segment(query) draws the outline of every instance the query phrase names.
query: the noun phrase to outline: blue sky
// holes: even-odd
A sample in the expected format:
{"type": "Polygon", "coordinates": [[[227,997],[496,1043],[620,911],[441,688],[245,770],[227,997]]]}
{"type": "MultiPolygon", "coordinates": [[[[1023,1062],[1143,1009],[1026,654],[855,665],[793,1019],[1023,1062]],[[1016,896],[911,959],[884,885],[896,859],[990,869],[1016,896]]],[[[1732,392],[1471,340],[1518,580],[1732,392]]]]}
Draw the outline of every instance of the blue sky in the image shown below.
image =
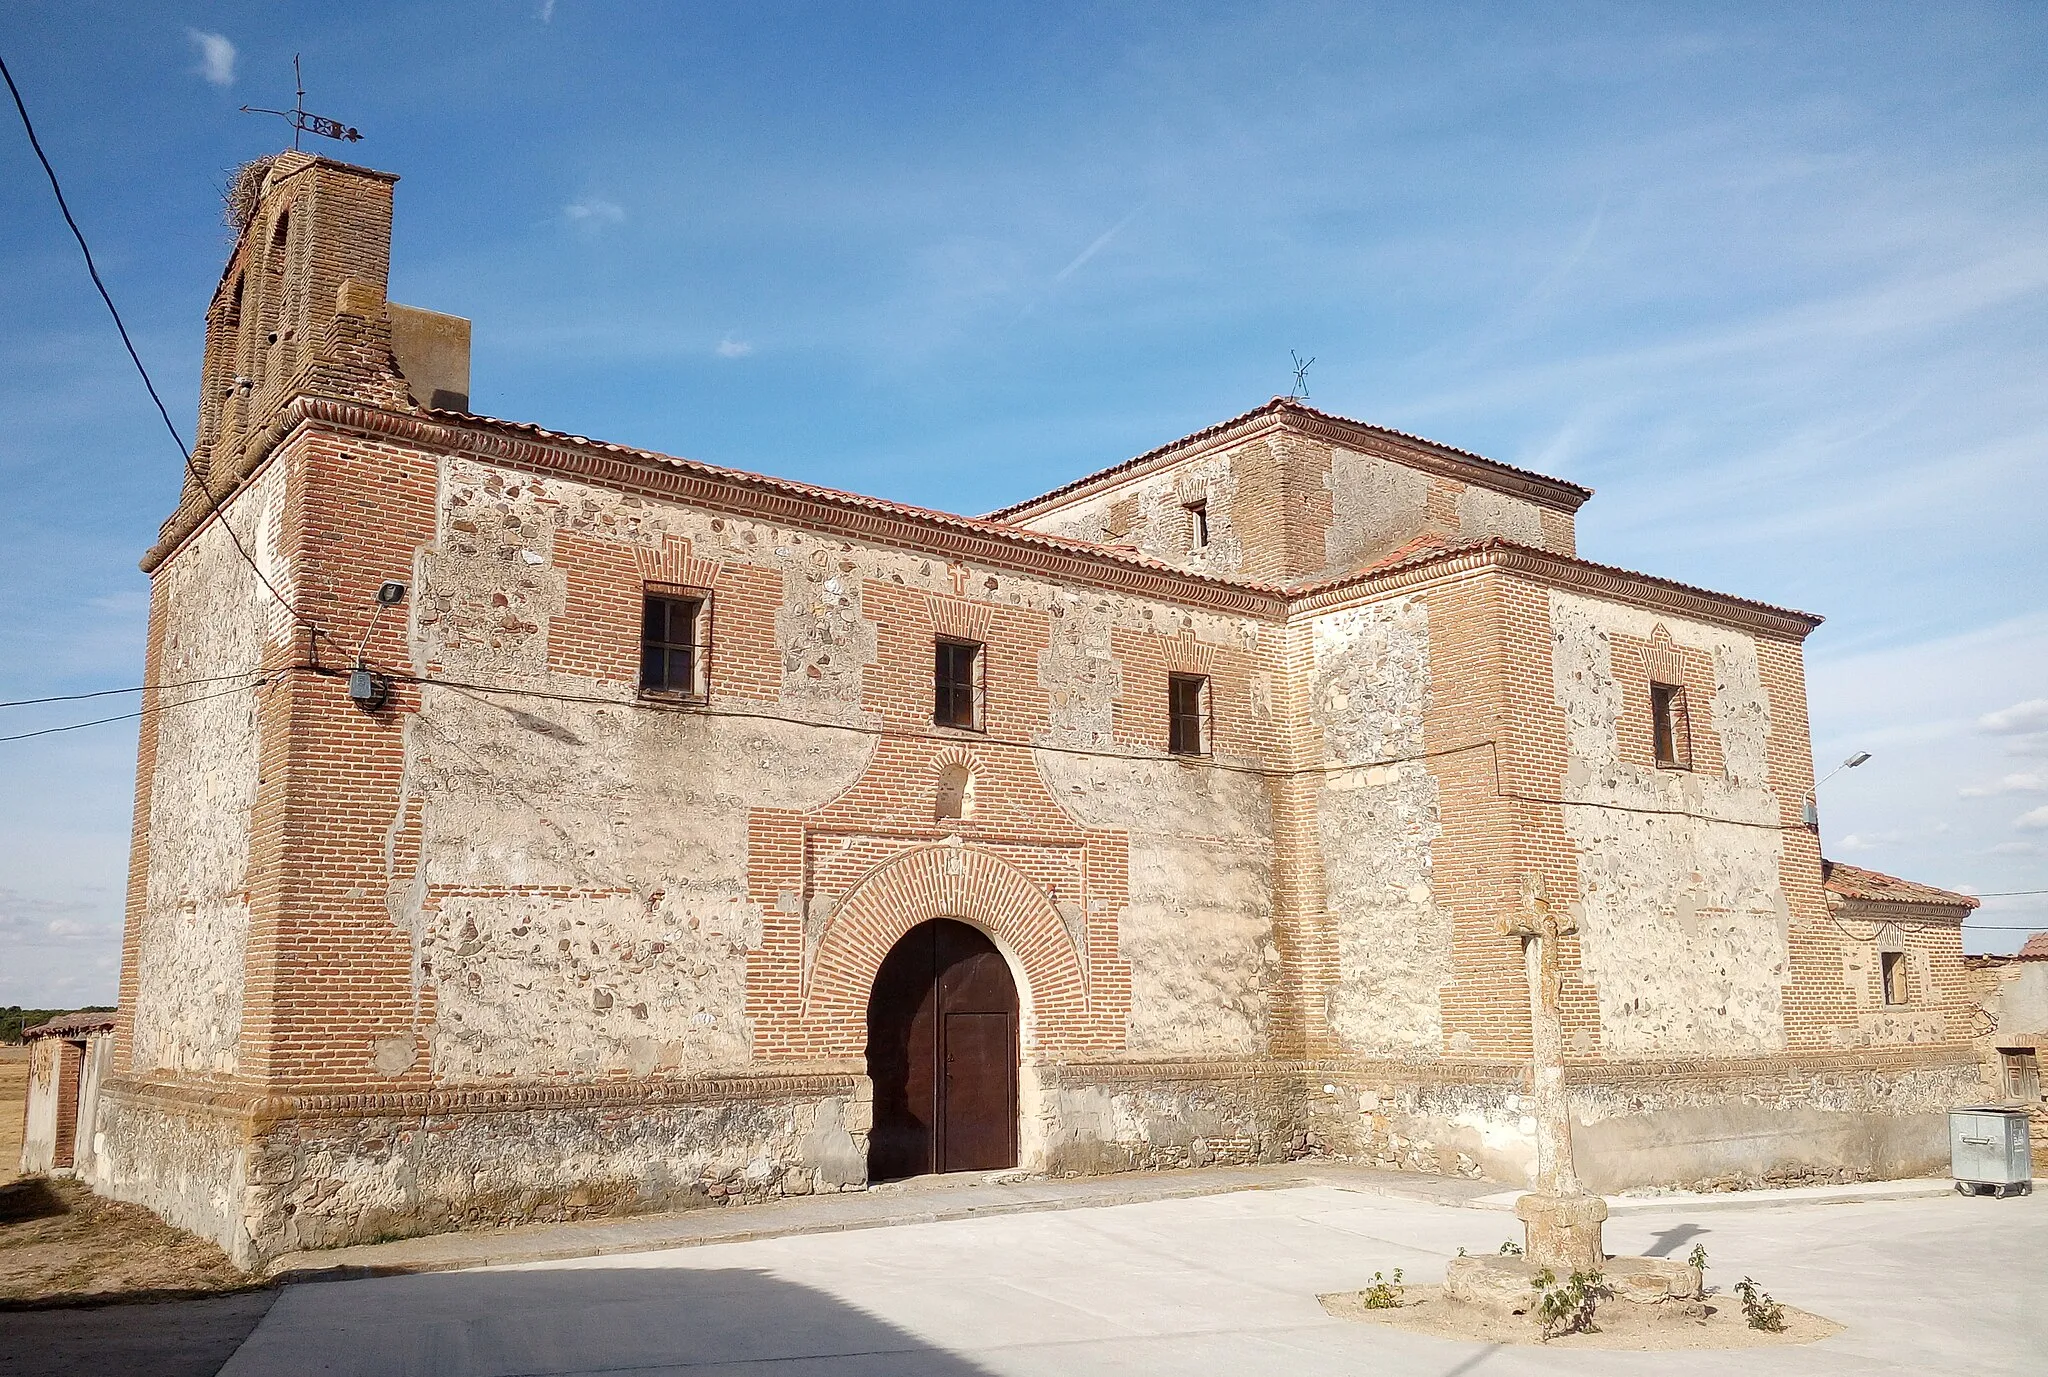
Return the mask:
{"type": "MultiPolygon", "coordinates": [[[[985,511],[1251,407],[1289,386],[1288,350],[1314,355],[1313,402],[1597,487],[1579,525],[1585,555],[1827,615],[1809,646],[1814,737],[1822,769],[1858,748],[1875,757],[1824,788],[1824,838],[1836,858],[1976,891],[2048,889],[2048,609],[2042,597],[2048,434],[2048,10],[2040,5],[1004,5],[226,4],[146,7],[28,1],[0,16],[0,42],[145,357],[189,436],[204,309],[227,249],[217,190],[235,163],[278,148],[283,126],[235,107],[291,103],[290,55],[305,54],[309,107],[362,127],[347,157],[400,173],[393,298],[474,319],[473,404],[479,411],[953,510],[985,511]]],[[[148,587],[134,565],[176,495],[179,463],[113,336],[17,128],[0,151],[0,698],[136,683],[148,587]]],[[[127,722],[0,748],[0,1003],[59,1004],[112,998],[128,840],[135,731],[127,722]]],[[[121,711],[119,700],[0,712],[7,732],[121,711]]],[[[1983,924],[2048,923],[2048,896],[1987,900],[1983,924]]],[[[2009,949],[2020,933],[1984,931],[1973,948],[2009,949]]]]}

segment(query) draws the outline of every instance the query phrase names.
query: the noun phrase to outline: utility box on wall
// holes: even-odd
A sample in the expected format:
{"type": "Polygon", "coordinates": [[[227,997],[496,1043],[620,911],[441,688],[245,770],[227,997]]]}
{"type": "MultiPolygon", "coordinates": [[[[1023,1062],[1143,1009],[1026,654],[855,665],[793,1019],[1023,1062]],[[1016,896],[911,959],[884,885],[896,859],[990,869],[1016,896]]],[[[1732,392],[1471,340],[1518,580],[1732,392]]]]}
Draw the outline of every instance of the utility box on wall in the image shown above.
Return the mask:
{"type": "Polygon", "coordinates": [[[1974,1194],[1987,1187],[1996,1195],[2030,1193],[2032,1176],[2030,1129],[2027,1110],[2003,1106],[1973,1106],[1949,1111],[1953,1174],[1958,1192],[1974,1194]]]}

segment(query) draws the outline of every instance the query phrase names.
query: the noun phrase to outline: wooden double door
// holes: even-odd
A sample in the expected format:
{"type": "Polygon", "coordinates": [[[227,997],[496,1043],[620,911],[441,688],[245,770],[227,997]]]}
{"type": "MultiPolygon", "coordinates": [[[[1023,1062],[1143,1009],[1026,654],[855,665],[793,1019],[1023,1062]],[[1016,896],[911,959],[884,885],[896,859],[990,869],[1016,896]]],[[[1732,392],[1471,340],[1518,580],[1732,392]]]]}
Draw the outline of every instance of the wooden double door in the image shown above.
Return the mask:
{"type": "Polygon", "coordinates": [[[890,950],[877,975],[869,1003],[867,1062],[875,1093],[869,1155],[869,1179],[879,1181],[936,1172],[1002,1169],[1017,1164],[1018,997],[1007,961],[984,934],[961,922],[939,918],[912,929],[890,950]]]}

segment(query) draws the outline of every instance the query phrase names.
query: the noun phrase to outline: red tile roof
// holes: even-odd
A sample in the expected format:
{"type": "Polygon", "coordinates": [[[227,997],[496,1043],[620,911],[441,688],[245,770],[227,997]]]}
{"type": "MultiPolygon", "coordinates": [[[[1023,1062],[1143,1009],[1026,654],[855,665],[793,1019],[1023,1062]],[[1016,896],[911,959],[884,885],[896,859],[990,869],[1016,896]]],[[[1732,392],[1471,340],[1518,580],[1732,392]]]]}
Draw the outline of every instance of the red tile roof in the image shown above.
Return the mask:
{"type": "Polygon", "coordinates": [[[1497,536],[1461,543],[1447,543],[1440,537],[1426,535],[1417,538],[1370,565],[1314,583],[1287,588],[1288,596],[1299,599],[1390,573],[1418,568],[1436,562],[1489,551],[1509,552],[1605,576],[1644,583],[1717,602],[1753,608],[1772,615],[1804,621],[1816,628],[1824,619],[1819,615],[1684,583],[1678,581],[1545,550],[1497,536]]]}
{"type": "Polygon", "coordinates": [[[1234,587],[1278,598],[1287,596],[1286,588],[1242,577],[1192,570],[1135,553],[1135,546],[1105,544],[1041,532],[987,518],[970,517],[820,485],[695,460],[481,414],[427,408],[421,414],[436,421],[492,431],[544,443],[554,443],[644,461],[695,474],[726,479],[832,505],[897,516],[999,538],[1042,549],[1136,567],[1198,583],[1234,587]]]}
{"type": "Polygon", "coordinates": [[[1179,450],[1201,444],[1259,417],[1291,412],[1323,422],[1417,444],[1472,465],[1480,471],[1490,470],[1547,485],[1574,507],[1592,496],[1592,489],[1564,480],[1507,464],[1462,449],[1391,428],[1362,422],[1307,406],[1300,399],[1275,397],[1265,404],[1129,459],[1083,476],[1044,493],[989,513],[990,519],[999,521],[1038,507],[1117,474],[1133,471],[1179,450]]]}
{"type": "MultiPolygon", "coordinates": [[[[1366,568],[1301,587],[1275,584],[1233,575],[1188,569],[1139,554],[1134,549],[1051,534],[1008,523],[997,516],[976,518],[684,458],[510,420],[466,412],[426,409],[422,414],[433,421],[535,441],[605,453],[850,509],[886,514],[1059,553],[1147,571],[1199,585],[1233,589],[1278,600],[1296,599],[1401,569],[1410,569],[1465,555],[1495,550],[1528,555],[1549,562],[1806,622],[1808,631],[1823,620],[1816,615],[1527,546],[1499,537],[1451,544],[1436,536],[1420,536],[1366,568]]],[[[1287,407],[1320,417],[1326,414],[1277,398],[1270,408],[1287,407]]],[[[1239,417],[1211,430],[1220,430],[1247,418],[1239,417]]]]}
{"type": "Polygon", "coordinates": [[[1922,904],[1975,909],[1981,902],[1975,897],[1909,881],[1878,872],[1823,859],[1823,883],[1829,892],[1845,898],[1884,902],[1922,904]]]}
{"type": "Polygon", "coordinates": [[[2017,954],[2017,959],[2048,961],[2048,932],[2039,932],[2030,936],[2022,946],[2017,954]]]}
{"type": "Polygon", "coordinates": [[[23,1030],[23,1041],[40,1037],[61,1036],[110,1029],[116,1023],[117,1014],[113,1011],[79,1011],[58,1016],[38,1025],[23,1030]]]}

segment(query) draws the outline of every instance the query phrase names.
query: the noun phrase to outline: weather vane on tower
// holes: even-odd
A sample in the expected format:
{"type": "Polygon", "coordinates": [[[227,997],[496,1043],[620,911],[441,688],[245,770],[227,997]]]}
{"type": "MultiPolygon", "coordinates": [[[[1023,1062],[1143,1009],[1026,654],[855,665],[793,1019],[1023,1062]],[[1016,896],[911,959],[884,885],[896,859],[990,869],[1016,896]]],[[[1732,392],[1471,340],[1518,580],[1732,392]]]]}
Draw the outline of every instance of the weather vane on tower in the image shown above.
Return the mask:
{"type": "Polygon", "coordinates": [[[297,89],[297,99],[294,109],[286,111],[244,105],[239,108],[245,113],[264,113],[276,115],[286,120],[294,129],[294,150],[298,149],[302,132],[310,132],[341,141],[353,142],[360,141],[362,136],[356,128],[347,126],[338,121],[306,112],[303,107],[304,90],[299,54],[294,54],[294,70],[297,89]]]}

